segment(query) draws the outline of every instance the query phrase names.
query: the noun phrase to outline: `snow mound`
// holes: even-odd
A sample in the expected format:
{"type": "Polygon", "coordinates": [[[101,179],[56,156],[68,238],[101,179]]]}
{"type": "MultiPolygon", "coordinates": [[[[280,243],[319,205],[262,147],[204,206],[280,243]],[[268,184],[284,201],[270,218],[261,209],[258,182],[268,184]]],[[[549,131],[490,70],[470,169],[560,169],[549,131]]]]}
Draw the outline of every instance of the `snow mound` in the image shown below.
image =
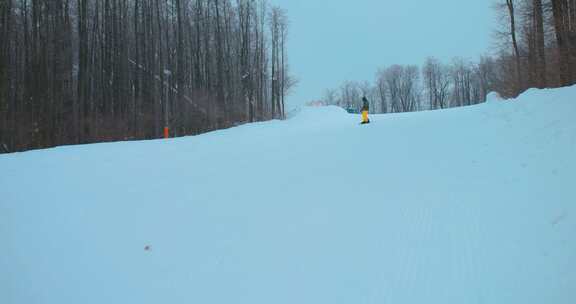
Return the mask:
{"type": "Polygon", "coordinates": [[[306,106],[302,107],[298,114],[294,116],[295,119],[304,120],[315,120],[319,119],[326,120],[337,119],[347,115],[348,114],[345,110],[340,107],[334,106],[322,106],[318,107],[306,106]]]}
{"type": "Polygon", "coordinates": [[[491,92],[487,95],[486,102],[488,103],[492,103],[499,102],[503,100],[504,100],[498,92],[491,92]]]}
{"type": "Polygon", "coordinates": [[[295,128],[308,128],[311,130],[315,130],[329,126],[340,125],[344,123],[347,123],[352,116],[347,113],[344,109],[336,106],[329,106],[315,107],[305,106],[291,118],[285,122],[295,128]]]}

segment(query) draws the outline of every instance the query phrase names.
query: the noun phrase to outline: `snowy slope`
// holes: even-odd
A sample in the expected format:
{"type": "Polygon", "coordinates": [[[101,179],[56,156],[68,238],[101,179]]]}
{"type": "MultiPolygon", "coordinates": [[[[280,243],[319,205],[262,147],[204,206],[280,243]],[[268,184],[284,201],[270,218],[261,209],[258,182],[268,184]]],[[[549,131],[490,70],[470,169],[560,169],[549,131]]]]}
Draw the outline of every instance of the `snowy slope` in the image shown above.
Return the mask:
{"type": "Polygon", "coordinates": [[[287,304],[416,303],[576,303],[576,87],[556,90],[530,91],[516,100],[443,111],[373,116],[371,126],[358,126],[359,118],[334,107],[305,109],[291,120],[254,124],[194,137],[170,140],[78,146],[0,156],[0,304],[205,303],[287,304]]]}

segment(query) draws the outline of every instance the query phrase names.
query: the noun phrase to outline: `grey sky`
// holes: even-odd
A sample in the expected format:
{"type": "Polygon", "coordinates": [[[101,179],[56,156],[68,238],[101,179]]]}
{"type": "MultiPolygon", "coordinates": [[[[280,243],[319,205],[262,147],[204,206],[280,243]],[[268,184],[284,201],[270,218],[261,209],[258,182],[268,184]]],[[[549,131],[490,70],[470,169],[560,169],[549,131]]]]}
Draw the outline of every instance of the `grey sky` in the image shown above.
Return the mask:
{"type": "Polygon", "coordinates": [[[489,51],[493,17],[490,0],[288,0],[270,0],[274,4],[286,9],[291,22],[290,27],[289,53],[292,72],[299,78],[300,83],[289,99],[289,106],[299,105],[308,101],[320,99],[325,89],[338,87],[344,80],[372,81],[378,68],[394,64],[422,64],[427,56],[433,56],[447,62],[453,57],[459,56],[465,58],[474,59],[489,51]]]}

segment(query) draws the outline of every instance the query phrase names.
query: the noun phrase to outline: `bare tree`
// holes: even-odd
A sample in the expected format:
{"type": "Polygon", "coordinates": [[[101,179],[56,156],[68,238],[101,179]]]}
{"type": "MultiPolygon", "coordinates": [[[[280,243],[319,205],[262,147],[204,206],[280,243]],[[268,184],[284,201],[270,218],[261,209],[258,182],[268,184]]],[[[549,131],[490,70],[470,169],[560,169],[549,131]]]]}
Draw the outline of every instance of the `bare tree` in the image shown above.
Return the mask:
{"type": "Polygon", "coordinates": [[[546,58],[545,43],[544,20],[544,12],[542,2],[542,0],[533,0],[532,4],[533,8],[533,19],[534,40],[535,48],[534,46],[535,53],[537,81],[537,87],[541,88],[545,88],[547,86],[546,69],[546,58]]]}
{"type": "Polygon", "coordinates": [[[450,84],[450,80],[448,68],[441,63],[436,59],[430,56],[425,63],[422,72],[425,86],[428,97],[428,102],[431,109],[442,109],[448,107],[448,100],[450,84]]]}
{"type": "Polygon", "coordinates": [[[269,21],[271,37],[271,58],[272,72],[271,76],[272,92],[272,116],[281,118],[285,118],[284,107],[284,99],[287,91],[286,82],[288,77],[287,74],[288,66],[286,60],[286,50],[287,28],[288,27],[286,14],[284,10],[278,7],[273,7],[270,13],[269,21]]]}
{"type": "Polygon", "coordinates": [[[477,84],[480,96],[478,102],[485,101],[487,94],[495,90],[495,86],[498,80],[496,77],[496,74],[498,67],[495,61],[492,57],[486,56],[482,56],[478,65],[476,71],[478,82],[477,84]]]}
{"type": "Polygon", "coordinates": [[[351,81],[347,81],[341,86],[340,91],[341,91],[340,96],[340,101],[339,105],[348,109],[352,109],[359,110],[361,98],[362,98],[358,83],[351,81]]]}
{"type": "Polygon", "coordinates": [[[512,42],[512,46],[514,50],[516,66],[516,71],[517,91],[520,93],[522,85],[521,69],[520,58],[520,54],[516,34],[516,19],[515,0],[506,0],[506,4],[508,11],[510,23],[510,34],[512,42]]]}
{"type": "Polygon", "coordinates": [[[339,99],[337,91],[333,89],[326,89],[324,93],[324,96],[322,100],[326,105],[338,105],[338,99],[339,99]]]}
{"type": "Polygon", "coordinates": [[[388,113],[390,110],[388,99],[388,90],[386,84],[386,70],[384,69],[379,69],[376,75],[376,94],[378,98],[380,105],[380,109],[381,113],[388,113]]]}
{"type": "Polygon", "coordinates": [[[472,98],[471,94],[472,84],[472,74],[471,63],[468,62],[461,58],[455,58],[452,63],[451,72],[453,85],[452,102],[452,106],[466,106],[472,104],[472,98]]]}
{"type": "Polygon", "coordinates": [[[553,12],[557,44],[560,56],[559,72],[561,81],[561,85],[569,85],[575,82],[575,72],[574,72],[576,60],[575,49],[576,45],[576,23],[574,19],[575,2],[571,0],[551,0],[553,12]]]}
{"type": "Polygon", "coordinates": [[[419,80],[419,70],[417,66],[408,66],[394,65],[388,68],[387,68],[384,74],[385,81],[388,89],[392,112],[409,112],[418,110],[420,103],[419,80]]]}

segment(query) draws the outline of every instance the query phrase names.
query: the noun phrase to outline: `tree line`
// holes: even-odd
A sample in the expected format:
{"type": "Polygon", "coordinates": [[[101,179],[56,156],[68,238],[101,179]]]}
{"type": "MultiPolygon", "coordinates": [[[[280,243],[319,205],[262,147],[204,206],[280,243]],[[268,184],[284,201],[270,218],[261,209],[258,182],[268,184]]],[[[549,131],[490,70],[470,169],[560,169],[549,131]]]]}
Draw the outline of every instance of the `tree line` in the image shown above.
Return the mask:
{"type": "Polygon", "coordinates": [[[375,113],[388,113],[409,112],[439,109],[477,104],[484,101],[487,94],[495,88],[497,63],[490,57],[481,57],[478,63],[473,62],[460,58],[455,58],[449,63],[445,63],[433,57],[428,57],[422,67],[415,65],[393,65],[389,67],[378,69],[373,83],[349,81],[342,84],[339,88],[326,90],[323,99],[326,104],[337,105],[347,109],[354,110],[358,109],[363,96],[367,97],[371,105],[371,111],[375,113]]]}
{"type": "Polygon", "coordinates": [[[371,103],[371,109],[377,113],[404,112],[427,110],[470,105],[484,102],[488,93],[494,90],[506,98],[515,97],[529,88],[552,88],[576,84],[576,0],[495,0],[494,8],[499,17],[500,23],[495,36],[498,47],[493,54],[480,57],[476,62],[455,57],[450,63],[444,63],[433,57],[428,58],[421,67],[414,65],[396,65],[379,69],[373,83],[348,81],[342,84],[339,88],[326,90],[323,99],[324,103],[331,104],[354,110],[360,106],[362,96],[367,96],[371,103]]]}
{"type": "Polygon", "coordinates": [[[64,145],[107,141],[161,138],[165,129],[173,136],[191,135],[249,122],[284,118],[284,97],[295,82],[289,71],[286,48],[288,29],[287,13],[279,7],[272,7],[262,0],[1,0],[0,6],[0,153],[64,145]]]}
{"type": "Polygon", "coordinates": [[[576,84],[576,0],[498,0],[495,5],[495,9],[499,15],[501,22],[498,26],[502,29],[497,32],[497,41],[500,42],[499,53],[496,57],[501,71],[497,89],[503,96],[514,97],[529,88],[552,88],[576,84]]]}

